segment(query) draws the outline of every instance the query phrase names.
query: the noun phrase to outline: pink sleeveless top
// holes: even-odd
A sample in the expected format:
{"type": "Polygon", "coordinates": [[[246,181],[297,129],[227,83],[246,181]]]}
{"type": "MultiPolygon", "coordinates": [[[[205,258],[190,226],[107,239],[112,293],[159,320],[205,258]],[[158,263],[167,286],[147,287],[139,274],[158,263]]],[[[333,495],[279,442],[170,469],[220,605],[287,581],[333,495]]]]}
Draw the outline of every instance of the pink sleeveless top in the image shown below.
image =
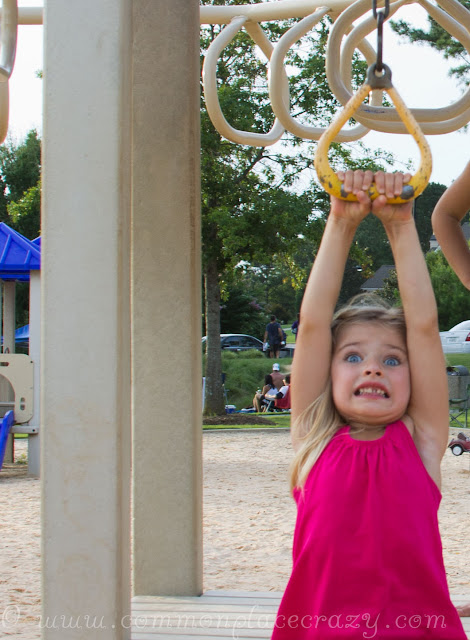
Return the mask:
{"type": "Polygon", "coordinates": [[[441,493],[423,465],[408,429],[399,421],[387,426],[383,437],[373,441],[357,441],[349,435],[349,427],[342,427],[327,446],[309,474],[303,491],[294,490],[298,511],[293,548],[293,570],[277,615],[272,640],[406,639],[467,640],[460,619],[450,600],[443,561],[437,515],[441,493]]]}

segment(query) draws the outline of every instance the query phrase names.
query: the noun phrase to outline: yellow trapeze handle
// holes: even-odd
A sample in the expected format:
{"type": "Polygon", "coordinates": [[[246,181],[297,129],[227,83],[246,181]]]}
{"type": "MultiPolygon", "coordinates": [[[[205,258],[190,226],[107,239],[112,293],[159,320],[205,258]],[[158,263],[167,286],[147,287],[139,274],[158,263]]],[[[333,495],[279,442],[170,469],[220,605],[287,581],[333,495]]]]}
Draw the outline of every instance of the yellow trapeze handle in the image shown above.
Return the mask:
{"type": "MultiPolygon", "coordinates": [[[[337,177],[328,160],[328,154],[329,146],[343,126],[354,115],[372,89],[381,89],[387,91],[397,111],[407,130],[413,137],[417,143],[421,156],[420,164],[416,172],[404,187],[401,195],[387,200],[390,204],[405,203],[411,199],[419,196],[427,186],[432,172],[432,157],[430,148],[416,120],[391,83],[391,70],[383,64],[383,76],[376,76],[374,64],[368,70],[367,82],[353,95],[344,108],[334,119],[328,128],[319,139],[314,161],[316,171],[321,184],[328,193],[343,200],[352,201],[358,200],[355,195],[343,191],[341,182],[337,177]]],[[[374,183],[369,190],[369,195],[372,200],[380,196],[374,183]]]]}

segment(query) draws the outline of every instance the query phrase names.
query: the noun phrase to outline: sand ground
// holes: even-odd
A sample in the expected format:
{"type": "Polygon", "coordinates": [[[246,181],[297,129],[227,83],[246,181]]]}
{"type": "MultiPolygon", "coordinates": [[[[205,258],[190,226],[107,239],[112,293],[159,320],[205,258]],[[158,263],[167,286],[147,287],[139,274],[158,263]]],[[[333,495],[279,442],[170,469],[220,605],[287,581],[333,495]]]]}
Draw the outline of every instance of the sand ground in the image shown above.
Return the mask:
{"type": "MultiPolygon", "coordinates": [[[[229,432],[213,431],[204,433],[204,588],[262,591],[283,591],[291,568],[291,547],[296,507],[288,492],[287,471],[292,452],[287,432],[229,432]]],[[[25,466],[7,465],[0,475],[0,636],[22,640],[40,639],[40,486],[38,480],[25,477],[25,466]]],[[[448,449],[443,462],[443,499],[440,511],[440,522],[450,593],[470,596],[470,571],[468,539],[470,520],[470,454],[454,457],[448,449]]],[[[16,447],[16,455],[24,456],[25,442],[16,447]]]]}

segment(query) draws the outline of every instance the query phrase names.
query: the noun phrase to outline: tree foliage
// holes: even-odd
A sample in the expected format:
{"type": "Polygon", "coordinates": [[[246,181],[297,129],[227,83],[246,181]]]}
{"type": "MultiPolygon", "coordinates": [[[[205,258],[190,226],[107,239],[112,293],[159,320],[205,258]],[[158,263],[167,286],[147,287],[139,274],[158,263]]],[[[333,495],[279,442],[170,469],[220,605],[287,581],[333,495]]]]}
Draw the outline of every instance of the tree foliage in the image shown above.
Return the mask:
{"type": "MultiPolygon", "coordinates": [[[[21,143],[16,144],[10,140],[0,147],[0,220],[29,239],[34,239],[40,235],[41,173],[41,143],[36,131],[32,129],[21,143]]],[[[29,323],[29,284],[18,282],[16,289],[16,324],[20,326],[29,323]]]]}
{"type": "Polygon", "coordinates": [[[461,321],[470,318],[470,297],[466,288],[462,284],[446,260],[442,251],[438,250],[427,254],[426,259],[436,299],[438,310],[440,331],[448,330],[461,321]]]}
{"type": "MultiPolygon", "coordinates": [[[[377,216],[369,215],[361,224],[358,228],[355,238],[358,244],[368,252],[372,259],[373,270],[377,270],[381,265],[388,264],[393,264],[394,260],[388,239],[383,226],[377,216]]],[[[414,213],[415,221],[421,247],[424,253],[429,251],[432,232],[431,217],[432,212],[437,202],[446,189],[444,185],[437,183],[429,183],[423,193],[419,196],[415,202],[414,213]]]]}
{"type": "MultiPolygon", "coordinates": [[[[454,60],[457,64],[449,72],[463,84],[468,84],[470,77],[470,57],[465,47],[432,18],[428,15],[428,29],[414,28],[405,21],[401,20],[397,21],[391,21],[392,28],[399,34],[403,36],[411,42],[430,46],[443,54],[446,59],[454,60]]],[[[461,4],[470,10],[470,0],[460,0],[461,4]]]]}
{"type": "Polygon", "coordinates": [[[36,131],[32,130],[27,135],[24,141],[17,145],[10,141],[0,147],[0,220],[28,238],[33,239],[40,235],[41,165],[41,142],[36,131]]]}

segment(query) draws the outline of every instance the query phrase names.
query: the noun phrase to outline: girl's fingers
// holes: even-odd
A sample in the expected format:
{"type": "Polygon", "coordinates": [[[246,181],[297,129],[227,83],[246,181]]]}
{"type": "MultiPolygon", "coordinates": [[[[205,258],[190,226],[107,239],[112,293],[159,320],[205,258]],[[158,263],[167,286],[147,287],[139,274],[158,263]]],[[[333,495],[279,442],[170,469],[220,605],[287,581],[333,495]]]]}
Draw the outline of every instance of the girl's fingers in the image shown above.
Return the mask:
{"type": "Polygon", "coordinates": [[[404,186],[411,178],[411,174],[409,173],[404,174],[400,173],[387,173],[380,171],[375,173],[374,178],[377,190],[380,194],[384,194],[388,198],[392,198],[401,194],[404,186]]]}
{"type": "Polygon", "coordinates": [[[374,175],[372,171],[368,170],[369,171],[355,170],[357,171],[348,170],[344,172],[342,171],[337,172],[338,179],[343,182],[343,188],[345,192],[355,194],[360,191],[368,191],[372,184],[374,179],[374,175]]]}
{"type": "Polygon", "coordinates": [[[356,195],[360,192],[368,192],[374,182],[375,183],[378,193],[383,195],[390,199],[400,195],[402,193],[403,187],[412,178],[410,173],[403,174],[401,173],[387,173],[380,171],[374,173],[369,170],[366,171],[358,170],[337,171],[338,178],[343,184],[343,190],[347,193],[353,193],[356,195]]]}

